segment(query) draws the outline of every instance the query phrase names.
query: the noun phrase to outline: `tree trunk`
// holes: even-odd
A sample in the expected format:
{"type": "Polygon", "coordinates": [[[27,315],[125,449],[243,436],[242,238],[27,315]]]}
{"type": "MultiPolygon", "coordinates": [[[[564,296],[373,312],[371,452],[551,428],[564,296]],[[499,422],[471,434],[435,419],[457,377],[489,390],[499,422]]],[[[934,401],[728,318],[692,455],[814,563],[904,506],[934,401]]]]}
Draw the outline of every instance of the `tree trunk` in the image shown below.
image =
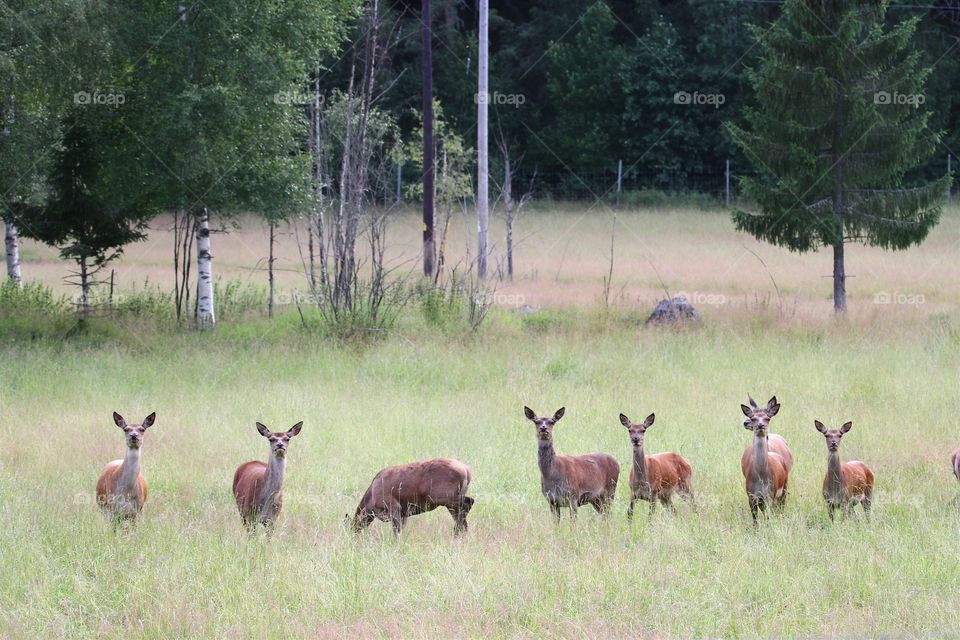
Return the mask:
{"type": "Polygon", "coordinates": [[[269,226],[269,245],[268,268],[268,317],[272,318],[274,314],[274,264],[275,226],[272,221],[269,226]]]}
{"type": "Polygon", "coordinates": [[[847,311],[845,280],[844,243],[841,239],[833,245],[833,252],[834,256],[833,265],[834,295],[834,309],[836,313],[843,313],[847,311]]]}
{"type": "Polygon", "coordinates": [[[512,196],[512,174],[509,154],[505,149],[504,154],[504,173],[503,196],[505,211],[506,237],[506,252],[508,281],[512,282],[514,277],[513,260],[513,233],[514,211],[512,196]]]}
{"type": "Polygon", "coordinates": [[[423,245],[423,269],[425,277],[432,278],[435,271],[434,210],[434,172],[433,137],[432,78],[431,23],[431,0],[422,0],[421,19],[422,35],[422,63],[423,159],[423,227],[422,231],[423,245]]]}
{"type": "Polygon", "coordinates": [[[208,212],[205,207],[197,218],[197,322],[199,328],[204,329],[213,327],[215,323],[214,302],[214,291],[212,271],[212,259],[208,212]]]}
{"type": "Polygon", "coordinates": [[[488,170],[488,27],[489,0],[480,0],[479,9],[479,69],[477,106],[478,110],[478,174],[477,195],[478,245],[477,277],[484,280],[487,276],[488,234],[489,219],[488,170]]]}
{"type": "Polygon", "coordinates": [[[21,275],[19,249],[19,238],[16,226],[11,222],[5,222],[5,236],[6,258],[7,270],[8,278],[14,282],[16,286],[22,288],[23,284],[21,275]]]}
{"type": "Polygon", "coordinates": [[[81,297],[80,301],[81,311],[81,315],[85,320],[89,315],[90,308],[89,299],[89,275],[87,265],[87,260],[86,256],[81,256],[78,261],[80,269],[80,277],[81,297]]]}

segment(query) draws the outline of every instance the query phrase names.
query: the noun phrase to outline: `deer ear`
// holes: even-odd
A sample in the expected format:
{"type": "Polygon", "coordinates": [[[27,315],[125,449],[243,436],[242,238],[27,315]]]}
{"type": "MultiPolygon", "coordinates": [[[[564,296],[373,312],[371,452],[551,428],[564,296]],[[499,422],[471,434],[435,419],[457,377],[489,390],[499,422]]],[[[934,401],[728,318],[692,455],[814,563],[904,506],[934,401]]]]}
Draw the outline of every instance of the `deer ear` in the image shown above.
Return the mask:
{"type": "Polygon", "coordinates": [[[847,433],[852,427],[852,422],[848,421],[842,425],[840,429],[841,433],[847,433]]]}
{"type": "Polygon", "coordinates": [[[770,399],[768,403],[767,408],[768,415],[771,417],[776,415],[780,409],[780,405],[777,401],[775,396],[770,399]]]}
{"type": "Polygon", "coordinates": [[[758,407],[754,399],[748,393],[748,398],[750,406],[754,409],[757,409],[758,407]]]}
{"type": "Polygon", "coordinates": [[[626,428],[630,428],[631,424],[631,423],[630,419],[624,414],[622,412],[619,416],[621,424],[626,428]]]}
{"type": "Polygon", "coordinates": [[[815,427],[819,432],[824,433],[825,431],[825,426],[818,420],[814,420],[815,427]]]}
{"type": "Polygon", "coordinates": [[[288,430],[287,435],[291,437],[294,436],[299,435],[304,421],[300,421],[288,430]]]}
{"type": "Polygon", "coordinates": [[[747,420],[743,422],[743,427],[749,430],[753,430],[752,428],[752,424],[750,420],[747,420]]]}
{"type": "Polygon", "coordinates": [[[156,412],[153,412],[147,416],[141,425],[144,429],[148,428],[154,424],[156,416],[156,412]]]}
{"type": "Polygon", "coordinates": [[[530,420],[534,420],[536,419],[536,415],[533,410],[526,406],[524,406],[524,414],[526,418],[530,420]]]}
{"type": "Polygon", "coordinates": [[[126,423],[123,417],[117,412],[113,412],[113,418],[116,425],[121,428],[126,428],[126,423]]]}
{"type": "Polygon", "coordinates": [[[564,416],[565,412],[565,407],[562,407],[556,411],[553,417],[553,421],[556,422],[558,421],[564,416]]]}
{"type": "Polygon", "coordinates": [[[740,406],[741,410],[746,417],[752,417],[752,412],[751,408],[746,405],[741,404],[740,406]]]}
{"type": "Polygon", "coordinates": [[[271,433],[269,429],[266,426],[259,422],[256,422],[256,427],[259,433],[265,437],[270,437],[271,433]]]}
{"type": "Polygon", "coordinates": [[[649,428],[654,422],[655,419],[655,415],[656,414],[652,413],[645,419],[644,424],[644,428],[649,428]]]}

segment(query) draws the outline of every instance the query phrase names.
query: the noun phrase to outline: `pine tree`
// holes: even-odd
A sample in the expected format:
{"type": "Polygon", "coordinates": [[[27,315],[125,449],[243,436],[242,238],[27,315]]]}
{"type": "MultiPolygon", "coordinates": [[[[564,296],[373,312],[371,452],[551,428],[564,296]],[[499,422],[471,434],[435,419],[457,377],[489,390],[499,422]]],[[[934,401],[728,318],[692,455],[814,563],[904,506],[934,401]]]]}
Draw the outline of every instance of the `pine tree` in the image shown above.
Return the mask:
{"type": "Polygon", "coordinates": [[[759,177],[743,179],[744,192],[760,212],[734,211],[734,226],[760,239],[801,253],[830,245],[834,254],[834,308],[838,313],[846,310],[844,243],[855,242],[896,250],[920,243],[938,222],[949,177],[927,182],[909,179],[909,172],[932,154],[941,136],[927,127],[929,112],[923,108],[923,89],[929,70],[920,66],[920,52],[911,47],[918,19],[909,19],[887,29],[884,23],[887,3],[858,0],[786,0],[783,19],[766,32],[755,31],[761,51],[759,66],[749,73],[758,106],[745,110],[747,128],[727,125],[735,141],[758,170],[759,177]]]}

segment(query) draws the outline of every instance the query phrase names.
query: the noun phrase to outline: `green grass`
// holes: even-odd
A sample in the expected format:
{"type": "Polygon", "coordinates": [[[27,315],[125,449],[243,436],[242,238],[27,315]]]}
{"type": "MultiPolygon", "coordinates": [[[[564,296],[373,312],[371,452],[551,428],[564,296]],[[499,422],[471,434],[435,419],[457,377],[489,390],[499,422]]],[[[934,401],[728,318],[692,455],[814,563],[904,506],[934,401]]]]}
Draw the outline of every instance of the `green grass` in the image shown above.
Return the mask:
{"type": "Polygon", "coordinates": [[[291,320],[222,326],[211,336],[165,333],[121,341],[21,341],[0,346],[0,508],[4,522],[0,559],[0,638],[342,637],[732,637],[941,635],[954,631],[960,602],[960,510],[950,504],[958,489],[946,459],[957,444],[959,328],[949,314],[905,330],[866,326],[768,327],[748,323],[678,332],[595,326],[553,311],[548,321],[497,318],[478,335],[462,337],[413,330],[362,346],[337,344],[301,334],[291,320]],[[455,456],[473,467],[471,531],[463,540],[452,539],[452,520],[444,511],[413,517],[399,542],[382,522],[356,539],[341,526],[376,471],[385,465],[436,456],[455,456]],[[522,417],[524,403],[542,413],[568,407],[554,434],[559,453],[611,452],[622,464],[614,516],[607,522],[582,509],[579,520],[554,526],[540,491],[533,426],[522,417]],[[750,391],[759,402],[776,393],[783,406],[772,427],[788,439],[796,460],[786,512],[752,531],[738,461],[749,440],[738,406],[750,391]],[[625,520],[631,447],[616,415],[622,411],[634,418],[658,414],[646,442],[649,453],[674,449],[692,462],[700,514],[679,503],[677,514],[641,512],[631,528],[625,520]],[[273,537],[246,537],[229,493],[232,473],[243,460],[266,458],[267,445],[254,428],[255,419],[283,430],[303,418],[303,433],[290,444],[283,515],[273,537]],[[142,464],[151,494],[136,531],[114,534],[91,501],[102,466],[122,453],[124,439],[109,417],[114,409],[137,422],[154,409],[159,418],[146,437],[142,464]],[[813,418],[832,426],[853,420],[840,455],[867,461],[877,477],[874,518],[829,523],[820,493],[827,451],[813,418]]]}

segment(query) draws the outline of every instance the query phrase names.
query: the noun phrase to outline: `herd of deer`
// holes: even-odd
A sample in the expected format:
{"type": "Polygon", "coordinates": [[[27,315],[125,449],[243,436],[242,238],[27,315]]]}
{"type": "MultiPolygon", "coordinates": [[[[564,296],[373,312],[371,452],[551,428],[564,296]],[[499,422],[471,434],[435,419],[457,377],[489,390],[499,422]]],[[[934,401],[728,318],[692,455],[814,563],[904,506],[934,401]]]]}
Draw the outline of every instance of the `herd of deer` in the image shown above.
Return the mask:
{"type": "MultiPolygon", "coordinates": [[[[466,518],[475,500],[466,494],[471,480],[471,468],[456,459],[441,458],[385,468],[376,474],[349,522],[357,533],[377,519],[390,523],[398,535],[409,517],[444,506],[453,516],[455,536],[467,532],[466,518]]],[[[610,454],[557,455],[553,447],[553,428],[566,412],[562,407],[550,417],[539,417],[528,407],[524,407],[525,417],[535,424],[542,492],[558,521],[565,506],[575,518],[578,507],[589,504],[601,514],[610,513],[620,472],[618,461],[610,454]]],[[[770,432],[770,422],[781,408],[775,396],[762,408],[751,399],[741,409],[746,418],[742,425],[753,433],[752,443],[743,451],[741,466],[754,527],[761,511],[784,508],[793,457],[785,439],[770,432]]],[[[286,455],[290,440],[301,432],[302,421],[285,431],[274,433],[258,421],[257,431],[270,442],[270,462],[250,461],[239,466],[234,474],[233,492],[243,524],[251,531],[260,525],[270,528],[281,511],[286,455]]],[[[644,454],[644,436],[656,419],[653,413],[637,425],[622,413],[619,420],[627,430],[634,451],[630,480],[631,496],[627,516],[632,518],[636,500],[649,501],[651,515],[658,501],[673,510],[672,497],[676,493],[695,506],[691,465],[677,453],[668,452],[651,455],[644,454]]],[[[114,423],[126,433],[126,457],[108,463],[97,483],[97,502],[103,512],[117,522],[136,520],[147,498],[147,486],[140,469],[140,451],[145,431],[155,423],[153,412],[140,424],[129,424],[114,411],[114,423]]],[[[857,504],[862,505],[868,519],[872,502],[874,475],[861,461],[840,462],[839,441],[853,426],[848,421],[838,429],[829,429],[817,420],[814,427],[825,436],[828,452],[827,467],[822,490],[831,520],[838,509],[849,515],[857,504]]],[[[953,473],[960,481],[960,447],[950,456],[953,473]]]]}

